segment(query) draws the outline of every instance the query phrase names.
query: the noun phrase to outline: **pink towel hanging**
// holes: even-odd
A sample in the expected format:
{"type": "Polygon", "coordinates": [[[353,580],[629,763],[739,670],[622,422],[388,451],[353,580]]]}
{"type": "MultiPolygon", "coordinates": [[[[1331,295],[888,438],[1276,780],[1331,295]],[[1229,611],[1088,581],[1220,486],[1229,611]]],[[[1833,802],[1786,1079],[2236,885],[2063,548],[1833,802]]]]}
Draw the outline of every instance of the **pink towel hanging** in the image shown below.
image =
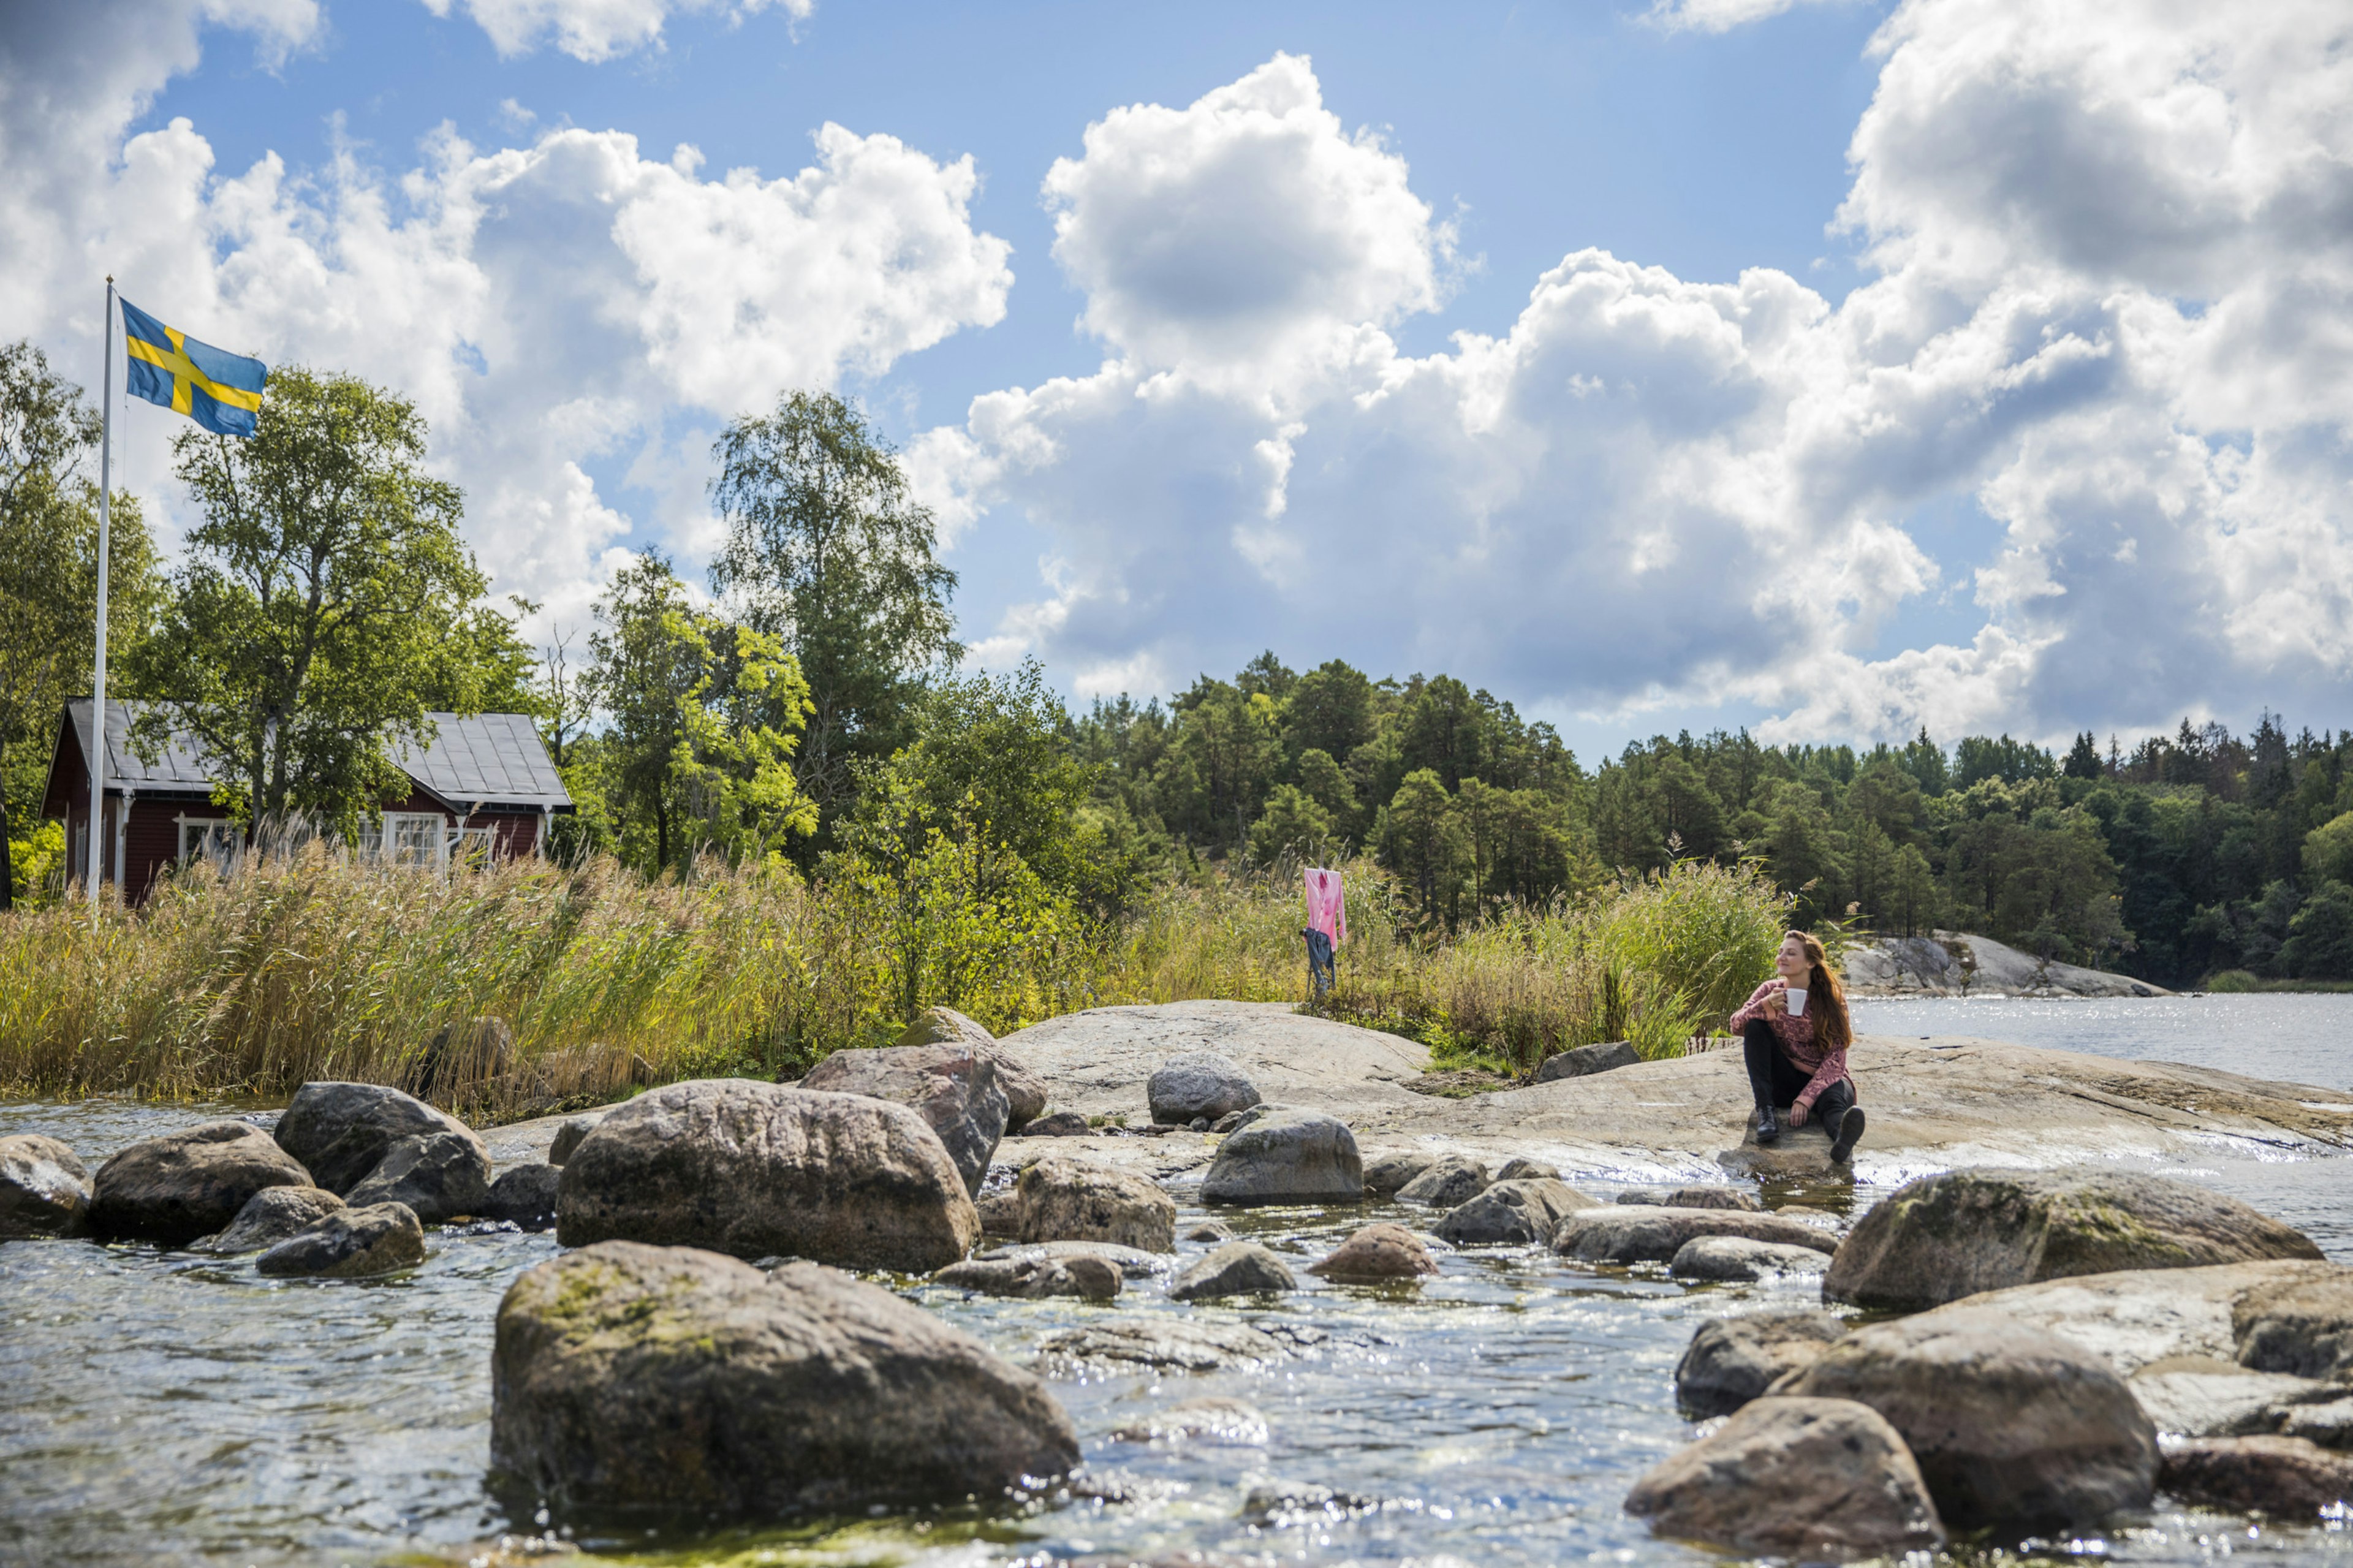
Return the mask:
{"type": "Polygon", "coordinates": [[[1335,950],[1345,942],[1345,927],[1342,877],[1338,871],[1322,868],[1309,868],[1304,873],[1309,928],[1324,932],[1335,950]]]}

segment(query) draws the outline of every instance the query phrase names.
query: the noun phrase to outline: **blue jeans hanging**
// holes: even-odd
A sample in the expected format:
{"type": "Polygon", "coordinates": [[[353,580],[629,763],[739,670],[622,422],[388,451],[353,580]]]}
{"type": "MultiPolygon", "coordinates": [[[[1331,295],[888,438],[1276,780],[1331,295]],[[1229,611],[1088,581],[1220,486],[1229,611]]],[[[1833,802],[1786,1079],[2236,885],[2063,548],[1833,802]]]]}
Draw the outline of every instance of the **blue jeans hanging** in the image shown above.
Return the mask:
{"type": "Polygon", "coordinates": [[[1311,978],[1311,986],[1315,996],[1320,997],[1335,984],[1335,954],[1331,939],[1324,931],[1310,928],[1302,932],[1306,943],[1311,978]]]}

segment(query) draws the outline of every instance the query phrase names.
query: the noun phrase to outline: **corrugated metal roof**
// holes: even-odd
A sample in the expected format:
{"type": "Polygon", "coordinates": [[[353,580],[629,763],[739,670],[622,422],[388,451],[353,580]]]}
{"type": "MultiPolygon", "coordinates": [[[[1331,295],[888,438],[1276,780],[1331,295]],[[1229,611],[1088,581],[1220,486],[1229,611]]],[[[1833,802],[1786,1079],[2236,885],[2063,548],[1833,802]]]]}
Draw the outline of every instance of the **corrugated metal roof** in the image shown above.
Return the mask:
{"type": "MultiPolygon", "coordinates": [[[[420,753],[406,746],[396,750],[395,758],[419,785],[458,808],[480,805],[567,808],[573,804],[529,716],[514,714],[484,714],[468,717],[440,711],[428,715],[438,729],[433,743],[420,753]]],[[[106,766],[109,788],[210,790],[215,772],[203,744],[191,736],[174,734],[152,768],[129,747],[127,734],[136,714],[132,704],[108,702],[106,766]]],[[[91,700],[79,698],[67,705],[84,757],[90,755],[91,700]]]]}

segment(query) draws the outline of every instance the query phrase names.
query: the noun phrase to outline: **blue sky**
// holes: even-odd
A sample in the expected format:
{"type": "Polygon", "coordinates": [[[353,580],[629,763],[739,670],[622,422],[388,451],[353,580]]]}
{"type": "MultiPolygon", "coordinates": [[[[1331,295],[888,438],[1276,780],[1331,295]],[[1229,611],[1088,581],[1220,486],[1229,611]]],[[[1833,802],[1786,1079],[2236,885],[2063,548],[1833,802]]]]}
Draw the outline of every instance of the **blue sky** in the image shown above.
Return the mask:
{"type": "MultiPolygon", "coordinates": [[[[2343,232],[2282,234],[2296,183],[2329,187],[2353,147],[2328,47],[2346,26],[2328,5],[2281,5],[2253,26],[2187,24],[2158,4],[2090,5],[2065,18],[2000,0],[1547,5],[798,7],[610,0],[456,1],[155,3],[0,24],[0,129],[12,162],[21,314],[69,364],[89,357],[76,261],[116,268],[140,304],[226,345],[349,367],[417,395],[472,500],[469,528],[495,575],[577,625],[617,550],[659,544],[694,567],[710,547],[697,452],[763,386],[830,384],[866,400],[948,525],[965,636],[989,662],[1036,656],[1070,694],[1165,691],[1270,646],[1295,665],[1344,656],[1378,674],[1446,668],[1556,721],[1587,755],[1654,729],[1749,722],[1785,739],[2168,728],[2185,712],[2339,724],[2348,662],[2347,415],[2331,348],[2349,292],[2343,232]],[[112,62],[64,123],[32,117],[95,38],[144,26],[148,54],[112,62]],[[562,28],[653,19],[586,47],[562,28]],[[728,331],[726,301],[764,322],[752,342],[728,331]],[[860,257],[917,257],[879,282],[860,257]]],[[[169,531],[176,504],[157,438],[125,458],[169,531]]]]}

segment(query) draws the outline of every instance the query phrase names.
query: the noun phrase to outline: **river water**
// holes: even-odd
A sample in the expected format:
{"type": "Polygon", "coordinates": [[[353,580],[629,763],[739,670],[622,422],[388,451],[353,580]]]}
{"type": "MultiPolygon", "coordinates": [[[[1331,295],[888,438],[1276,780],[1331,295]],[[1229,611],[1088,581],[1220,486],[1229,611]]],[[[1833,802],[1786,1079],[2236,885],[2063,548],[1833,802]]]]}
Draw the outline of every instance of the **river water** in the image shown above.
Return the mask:
{"type": "MultiPolygon", "coordinates": [[[[1636,1477],[1694,1435],[1672,1405],[1671,1369],[1700,1321],[1811,1298],[1805,1287],[1679,1286],[1654,1270],[1575,1268],[1538,1250],[1442,1254],[1440,1278],[1402,1292],[1330,1288],[1303,1271],[1301,1293],[1267,1310],[1168,1304],[1144,1280],[1113,1307],[972,1300],[913,1281],[892,1282],[1020,1362],[1052,1333],[1106,1313],[1188,1315],[1274,1327],[1301,1345],[1293,1360],[1252,1371],[1055,1383],[1081,1432],[1091,1475],[1124,1500],[1067,1500],[1015,1513],[886,1517],[686,1539],[584,1540],[614,1561],[725,1564],[995,1563],[1180,1556],[1324,1563],[1711,1563],[1709,1553],[1651,1540],[1619,1506],[1636,1477]],[[1248,1400],[1269,1418],[1263,1446],[1145,1446],[1113,1440],[1113,1431],[1156,1407],[1214,1394],[1248,1400]],[[1352,1496],[1341,1505],[1250,1510],[1251,1495],[1320,1487],[1352,1496]]],[[[440,1231],[421,1268],[378,1282],[262,1281],[246,1264],[88,1243],[0,1243],[0,1564],[372,1564],[480,1560],[484,1542],[535,1525],[506,1514],[486,1489],[491,1325],[499,1296],[518,1272],[557,1251],[546,1236],[440,1231]]],[[[2353,999],[2263,996],[2128,1003],[1864,1003],[1864,1031],[1969,1034],[2134,1055],[2160,1019],[2164,1056],[2344,1088],[2347,1060],[2333,1040],[2353,1018],[2353,999]]],[[[2267,1525],[2166,1506],[2097,1540],[2046,1543],[2037,1554],[2162,1565],[2241,1559],[2353,1565],[2353,1530],[2267,1525]]],[[[2217,1160],[2181,1168],[2307,1227],[2335,1257],[2353,1261],[2353,1184],[2341,1163],[2217,1160]]],[[[0,1132],[49,1131],[94,1161],[133,1139],[234,1109],[100,1102],[0,1104],[0,1132]]],[[[1219,1217],[1303,1265],[1372,1217],[1429,1223],[1430,1212],[1370,1205],[1344,1210],[1277,1210],[1219,1217]]],[[[1849,1193],[1769,1192],[1767,1200],[1841,1208],[1849,1193]]],[[[1972,1552],[1952,1560],[1977,1567],[2010,1554],[1972,1552]]]]}

